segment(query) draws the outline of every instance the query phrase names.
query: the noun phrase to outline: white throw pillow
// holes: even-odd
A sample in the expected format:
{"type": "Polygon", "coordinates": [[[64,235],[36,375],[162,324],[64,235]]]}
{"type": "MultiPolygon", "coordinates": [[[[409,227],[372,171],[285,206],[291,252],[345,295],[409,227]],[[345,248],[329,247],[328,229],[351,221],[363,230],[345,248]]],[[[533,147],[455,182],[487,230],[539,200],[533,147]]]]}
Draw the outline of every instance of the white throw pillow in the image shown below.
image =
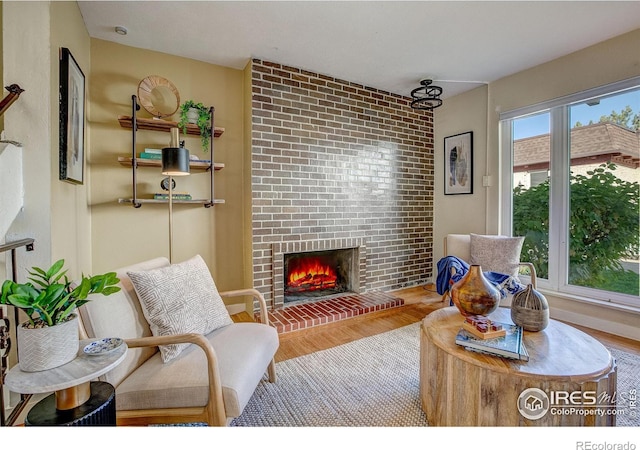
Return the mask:
{"type": "Polygon", "coordinates": [[[519,267],[520,255],[524,240],[524,237],[493,236],[484,235],[470,234],[470,247],[471,259],[470,263],[480,265],[483,271],[492,271],[516,277],[518,275],[519,267]]]}
{"type": "MultiPolygon", "coordinates": [[[[153,335],[160,336],[188,333],[207,334],[218,328],[231,324],[232,320],[216,287],[206,264],[199,254],[184,262],[152,270],[127,272],[139,299],[146,319],[149,323],[153,335]]],[[[165,363],[176,357],[191,344],[173,344],[160,347],[161,356],[165,363]]]]}

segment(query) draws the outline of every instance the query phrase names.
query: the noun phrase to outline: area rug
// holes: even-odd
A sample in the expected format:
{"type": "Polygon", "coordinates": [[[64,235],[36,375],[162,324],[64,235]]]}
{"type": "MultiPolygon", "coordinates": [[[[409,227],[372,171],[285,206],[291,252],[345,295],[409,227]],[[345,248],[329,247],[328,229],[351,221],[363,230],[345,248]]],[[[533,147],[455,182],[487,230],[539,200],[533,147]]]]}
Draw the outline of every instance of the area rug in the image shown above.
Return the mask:
{"type": "MultiPolygon", "coordinates": [[[[231,426],[260,427],[420,427],[429,425],[419,403],[419,322],[398,329],[278,363],[276,383],[261,382],[242,415],[232,421],[231,426]]],[[[618,362],[618,391],[627,398],[632,390],[640,388],[640,358],[622,351],[611,349],[618,362]]],[[[633,417],[626,413],[617,417],[617,426],[640,426],[640,413],[633,417]]]]}
{"type": "Polygon", "coordinates": [[[302,426],[307,427],[338,426],[361,427],[427,426],[426,418],[421,408],[419,396],[419,323],[365,338],[325,350],[277,363],[277,382],[260,384],[240,417],[233,420],[231,426],[302,426]]]}

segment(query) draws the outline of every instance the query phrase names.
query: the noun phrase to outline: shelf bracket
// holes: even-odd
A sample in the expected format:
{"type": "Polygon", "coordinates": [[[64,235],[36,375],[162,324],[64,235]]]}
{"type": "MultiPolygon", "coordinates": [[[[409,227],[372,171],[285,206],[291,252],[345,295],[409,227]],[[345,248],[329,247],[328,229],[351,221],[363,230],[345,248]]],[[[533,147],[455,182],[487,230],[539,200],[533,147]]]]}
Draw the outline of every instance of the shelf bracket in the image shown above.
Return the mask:
{"type": "Polygon", "coordinates": [[[210,164],[209,169],[210,181],[210,197],[209,202],[203,205],[207,208],[211,208],[214,204],[214,159],[214,138],[215,122],[214,117],[215,109],[212,105],[209,110],[211,119],[211,123],[210,125],[211,129],[210,150],[210,164]]]}
{"type": "Polygon", "coordinates": [[[132,206],[135,208],[139,208],[143,205],[137,201],[137,169],[138,167],[136,153],[136,143],[137,121],[137,113],[140,109],[140,105],[138,104],[136,95],[132,95],[132,179],[133,183],[132,190],[132,206]]]}

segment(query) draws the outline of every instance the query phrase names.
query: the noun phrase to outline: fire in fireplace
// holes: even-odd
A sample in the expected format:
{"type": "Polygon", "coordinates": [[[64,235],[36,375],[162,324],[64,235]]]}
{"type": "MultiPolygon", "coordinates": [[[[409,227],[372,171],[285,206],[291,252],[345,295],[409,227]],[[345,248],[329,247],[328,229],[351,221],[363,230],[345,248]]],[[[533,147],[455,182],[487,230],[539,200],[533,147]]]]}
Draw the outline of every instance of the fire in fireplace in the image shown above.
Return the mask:
{"type": "Polygon", "coordinates": [[[287,287],[290,292],[302,292],[333,288],[336,286],[337,276],[332,267],[322,262],[321,258],[310,257],[305,259],[293,270],[289,272],[287,283],[287,287]]]}
{"type": "Polygon", "coordinates": [[[339,249],[337,250],[284,254],[285,281],[284,302],[307,300],[314,300],[341,293],[352,291],[352,286],[354,253],[356,249],[339,249]]]}

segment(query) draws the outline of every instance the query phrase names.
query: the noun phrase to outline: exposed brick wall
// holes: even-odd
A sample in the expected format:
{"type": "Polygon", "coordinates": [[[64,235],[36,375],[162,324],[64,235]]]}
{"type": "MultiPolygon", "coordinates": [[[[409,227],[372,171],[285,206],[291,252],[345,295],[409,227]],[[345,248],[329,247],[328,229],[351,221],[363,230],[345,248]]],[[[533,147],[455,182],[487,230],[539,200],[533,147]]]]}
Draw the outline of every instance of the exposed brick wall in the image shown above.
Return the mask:
{"type": "Polygon", "coordinates": [[[252,66],[252,211],[254,284],[275,307],[273,280],[273,249],[275,244],[343,239],[363,239],[366,247],[366,280],[363,292],[375,290],[387,291],[424,282],[432,271],[432,242],[434,171],[433,118],[431,113],[411,110],[408,98],[338,79],[254,58],[252,66]]]}

